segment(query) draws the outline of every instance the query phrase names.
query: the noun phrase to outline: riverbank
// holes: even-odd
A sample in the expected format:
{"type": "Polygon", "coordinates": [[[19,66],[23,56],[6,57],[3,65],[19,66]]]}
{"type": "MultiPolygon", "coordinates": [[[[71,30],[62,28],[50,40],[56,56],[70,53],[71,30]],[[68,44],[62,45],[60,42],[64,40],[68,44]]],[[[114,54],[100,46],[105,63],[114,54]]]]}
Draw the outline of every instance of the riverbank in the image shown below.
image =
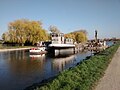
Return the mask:
{"type": "Polygon", "coordinates": [[[35,89],[38,90],[56,90],[60,89],[65,90],[76,90],[74,89],[79,90],[79,89],[82,90],[89,90],[93,89],[94,86],[96,86],[96,84],[99,80],[104,74],[104,72],[108,66],[111,60],[111,59],[118,48],[119,46],[119,44],[117,44],[113,46],[109,48],[108,48],[104,51],[103,51],[96,55],[91,57],[88,59],[84,60],[76,65],[76,67],[68,69],[69,70],[65,70],[62,72],[52,80],[51,79],[48,83],[44,82],[41,85],[41,83],[34,86],[33,87],[32,89],[30,87],[30,90],[35,89]]]}
{"type": "Polygon", "coordinates": [[[120,88],[120,46],[113,58],[110,64],[105,72],[105,75],[104,76],[100,81],[97,86],[95,90],[119,90],[120,88]]]}
{"type": "Polygon", "coordinates": [[[17,48],[5,49],[0,49],[0,52],[5,52],[9,51],[22,50],[28,50],[32,47],[28,47],[24,48],[25,47],[21,48],[17,48]]]}

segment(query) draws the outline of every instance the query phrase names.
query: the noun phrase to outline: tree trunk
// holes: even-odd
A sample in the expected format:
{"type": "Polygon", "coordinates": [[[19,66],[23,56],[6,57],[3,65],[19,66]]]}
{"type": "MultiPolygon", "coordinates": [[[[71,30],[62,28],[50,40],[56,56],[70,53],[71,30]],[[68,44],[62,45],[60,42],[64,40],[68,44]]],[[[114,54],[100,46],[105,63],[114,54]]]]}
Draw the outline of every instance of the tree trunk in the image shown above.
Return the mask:
{"type": "Polygon", "coordinates": [[[24,43],[22,43],[21,46],[24,46],[24,43]]]}

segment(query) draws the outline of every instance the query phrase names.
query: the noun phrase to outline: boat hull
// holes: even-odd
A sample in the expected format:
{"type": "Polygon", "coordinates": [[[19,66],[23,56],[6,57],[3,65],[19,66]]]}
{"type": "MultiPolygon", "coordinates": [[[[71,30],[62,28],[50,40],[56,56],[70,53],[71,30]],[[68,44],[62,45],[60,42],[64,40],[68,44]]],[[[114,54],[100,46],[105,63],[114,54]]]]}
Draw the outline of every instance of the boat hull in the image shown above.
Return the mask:
{"type": "Polygon", "coordinates": [[[30,54],[35,55],[39,55],[46,54],[48,52],[46,51],[41,51],[39,52],[31,51],[30,54]]]}
{"type": "Polygon", "coordinates": [[[40,47],[42,48],[33,48],[29,50],[30,54],[35,55],[41,55],[47,53],[47,52],[44,47],[40,47]]]}

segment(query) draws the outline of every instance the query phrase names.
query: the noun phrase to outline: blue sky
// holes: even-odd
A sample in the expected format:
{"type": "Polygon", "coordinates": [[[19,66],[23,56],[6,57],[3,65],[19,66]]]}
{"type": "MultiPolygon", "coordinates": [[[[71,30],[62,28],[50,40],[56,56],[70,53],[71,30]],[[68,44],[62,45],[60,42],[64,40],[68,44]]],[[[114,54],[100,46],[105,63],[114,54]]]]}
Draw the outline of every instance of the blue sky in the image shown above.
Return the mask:
{"type": "Polygon", "coordinates": [[[0,35],[1,37],[2,33],[6,32],[8,28],[8,23],[18,19],[23,19],[23,18],[31,20],[38,20],[42,21],[43,25],[43,29],[44,27],[47,31],[50,25],[54,25],[58,27],[59,28],[61,32],[66,33],[81,29],[86,29],[88,33],[88,37],[89,39],[93,39],[94,37],[94,33],[95,29],[98,30],[98,37],[101,38],[106,38],[115,37],[120,38],[120,0],[0,0],[0,35]]]}

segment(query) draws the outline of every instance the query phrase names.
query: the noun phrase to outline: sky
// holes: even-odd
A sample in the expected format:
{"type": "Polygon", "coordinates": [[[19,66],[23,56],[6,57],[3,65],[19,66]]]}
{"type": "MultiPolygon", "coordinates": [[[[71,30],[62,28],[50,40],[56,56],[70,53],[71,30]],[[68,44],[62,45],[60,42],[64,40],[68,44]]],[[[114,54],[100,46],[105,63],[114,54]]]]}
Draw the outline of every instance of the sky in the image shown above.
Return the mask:
{"type": "Polygon", "coordinates": [[[103,38],[110,38],[115,37],[120,38],[120,0],[0,0],[0,37],[1,39],[1,35],[5,32],[8,31],[8,25],[9,23],[19,19],[27,19],[31,20],[40,21],[43,23],[43,28],[49,31],[50,24],[51,25],[53,25],[57,27],[61,32],[66,33],[72,32],[78,30],[83,29],[87,30],[89,39],[93,39],[95,30],[99,31],[98,32],[98,38],[102,39],[103,38]]]}

